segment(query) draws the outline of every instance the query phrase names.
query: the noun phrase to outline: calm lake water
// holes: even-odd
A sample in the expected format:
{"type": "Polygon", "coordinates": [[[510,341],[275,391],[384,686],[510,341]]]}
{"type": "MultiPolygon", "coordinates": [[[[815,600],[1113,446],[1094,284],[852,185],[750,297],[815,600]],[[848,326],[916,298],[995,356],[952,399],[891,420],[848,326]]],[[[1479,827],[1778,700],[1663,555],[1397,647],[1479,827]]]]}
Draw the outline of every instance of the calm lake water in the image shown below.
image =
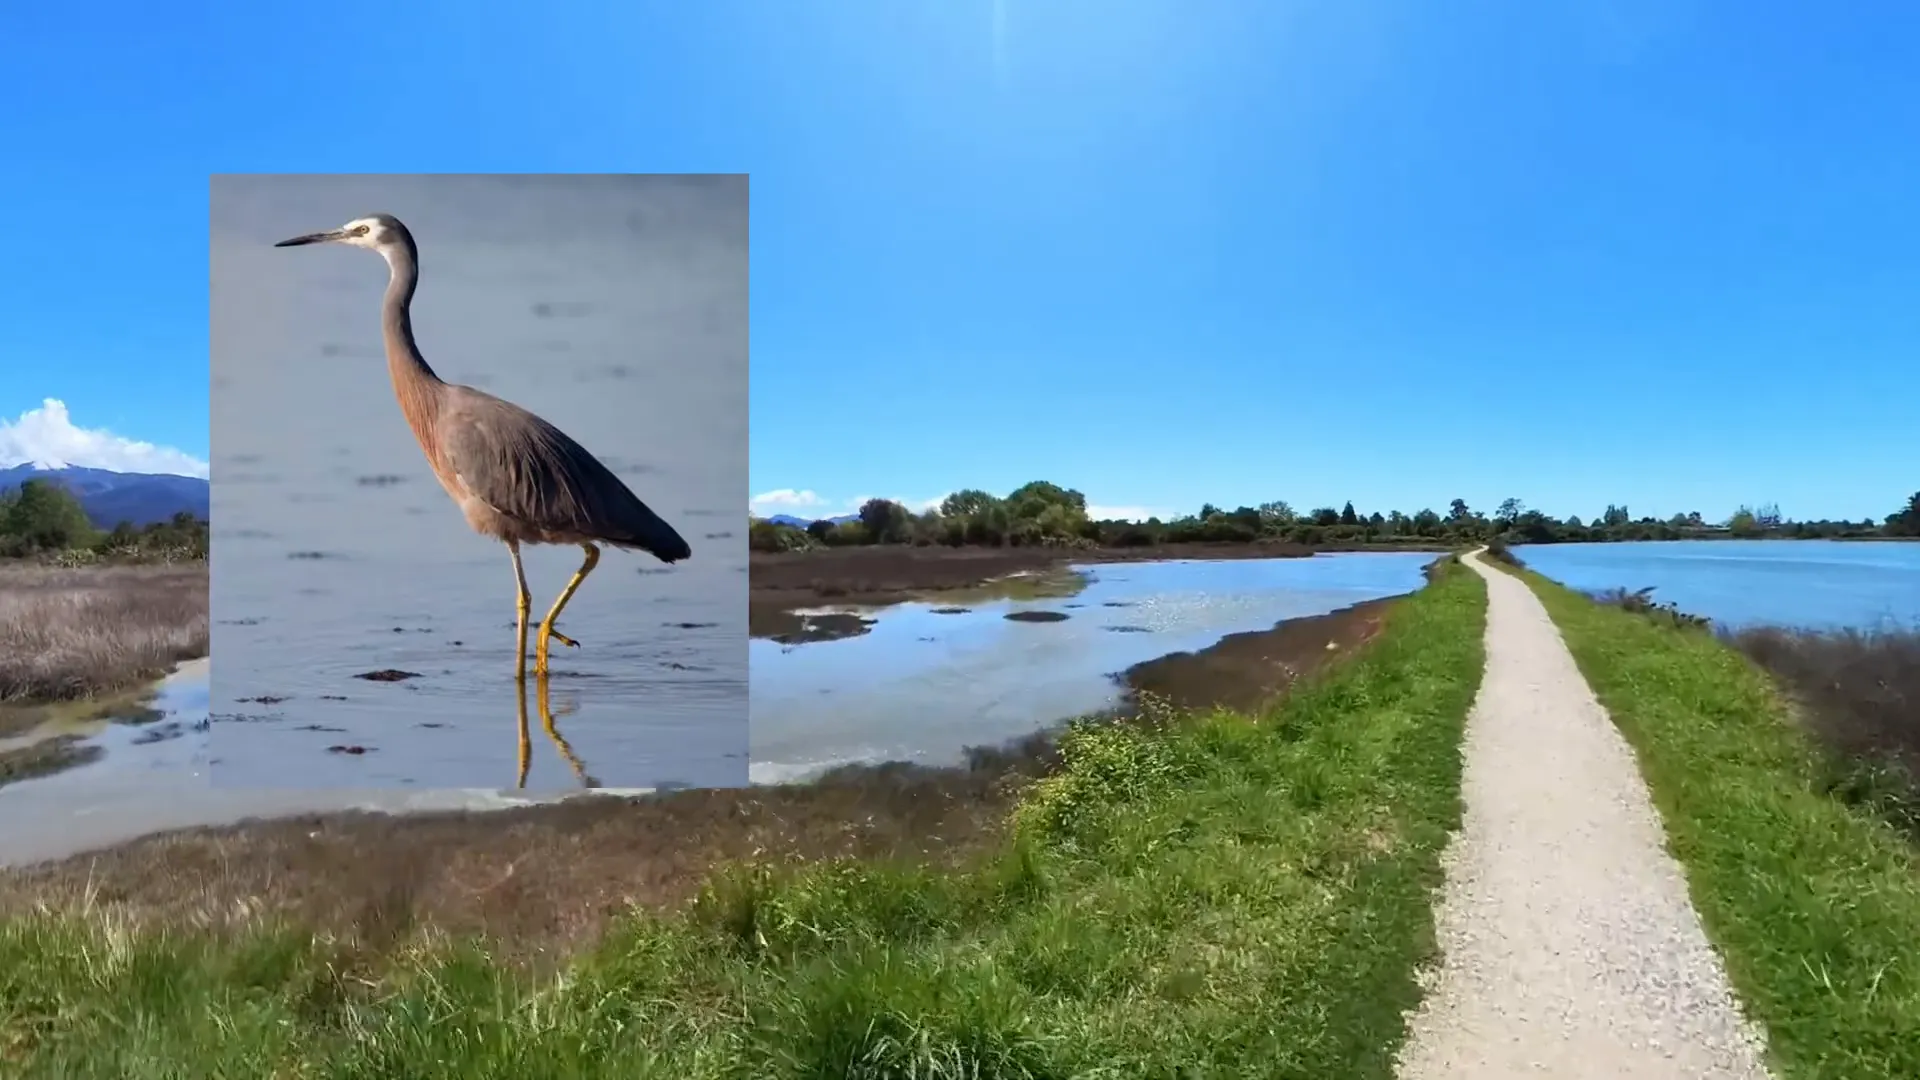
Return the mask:
{"type": "MultiPolygon", "coordinates": [[[[379,306],[388,271],[376,253],[331,245],[276,250],[271,243],[381,211],[401,217],[420,244],[421,285],[412,310],[422,353],[444,379],[483,388],[545,416],[598,456],[693,545],[693,557],[669,568],[649,556],[609,549],[559,623],[582,648],[555,647],[553,701],[560,729],[594,781],[611,787],[728,786],[747,782],[746,531],[748,321],[746,177],[224,177],[212,188],[213,650],[221,662],[212,693],[213,782],[224,787],[501,788],[515,782],[514,579],[505,547],[472,533],[433,476],[393,397],[380,340],[379,306]],[[385,684],[355,677],[378,668],[416,672],[421,677],[385,684]]],[[[576,547],[524,550],[536,618],[545,611],[582,558],[576,547]]],[[[529,789],[578,788],[582,781],[537,731],[529,789]]]]}
{"type": "Polygon", "coordinates": [[[1655,587],[1654,598],[1731,626],[1769,624],[1823,628],[1920,626],[1920,544],[1891,542],[1795,541],[1744,541],[1740,540],[1534,545],[1518,549],[1530,567],[1573,588],[1585,590],[1655,587]]]}
{"type": "Polygon", "coordinates": [[[248,818],[353,809],[397,813],[444,809],[487,810],[545,801],[539,796],[482,789],[445,789],[428,791],[217,787],[210,784],[209,664],[204,660],[184,664],[148,697],[85,719],[62,714],[26,734],[0,740],[10,746],[26,740],[76,733],[105,752],[93,761],[57,774],[0,786],[0,865],[20,865],[102,848],[165,830],[231,824],[248,818]]]}
{"type": "Polygon", "coordinates": [[[911,760],[940,764],[957,761],[968,746],[999,744],[1119,702],[1122,689],[1113,676],[1130,666],[1171,652],[1201,649],[1232,633],[1269,628],[1279,622],[1418,589],[1432,553],[1322,555],[1306,559],[1124,563],[1081,568],[1088,581],[1076,595],[1051,599],[995,600],[981,593],[874,609],[820,609],[858,612],[875,622],[860,636],[795,645],[766,640],[752,641],[753,774],[758,783],[797,778],[852,761],[911,760]],[[1064,621],[1022,622],[1006,619],[1009,612],[1048,611],[1068,615],[1064,621]],[[965,613],[940,613],[962,603],[965,613]]]}

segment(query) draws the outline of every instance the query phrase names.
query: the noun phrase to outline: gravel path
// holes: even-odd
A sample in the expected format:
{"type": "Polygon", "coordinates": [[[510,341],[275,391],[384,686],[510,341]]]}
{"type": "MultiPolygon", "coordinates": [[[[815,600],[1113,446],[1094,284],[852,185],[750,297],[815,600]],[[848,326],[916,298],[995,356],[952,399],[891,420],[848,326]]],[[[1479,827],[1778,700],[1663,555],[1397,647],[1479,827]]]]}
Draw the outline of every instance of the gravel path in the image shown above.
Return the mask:
{"type": "Polygon", "coordinates": [[[1400,1080],[1527,1077],[1707,1080],[1765,1078],[1763,1039],[1741,1016],[1719,962],[1690,903],[1680,865],[1666,852],[1663,828],[1629,747],[1594,697],[1540,602],[1525,583],[1470,556],[1465,561],[1486,580],[1489,594],[1486,672],[1469,718],[1463,747],[1465,819],[1446,856],[1447,882],[1435,917],[1444,960],[1427,979],[1427,992],[1399,1061],[1400,1080]]]}

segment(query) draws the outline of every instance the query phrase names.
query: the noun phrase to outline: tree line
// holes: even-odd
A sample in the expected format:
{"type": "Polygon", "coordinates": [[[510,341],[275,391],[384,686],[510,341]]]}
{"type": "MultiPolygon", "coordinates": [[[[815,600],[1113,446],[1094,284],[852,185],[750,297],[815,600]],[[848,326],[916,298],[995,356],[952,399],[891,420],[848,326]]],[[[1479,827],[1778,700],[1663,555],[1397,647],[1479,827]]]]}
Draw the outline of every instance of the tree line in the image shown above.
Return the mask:
{"type": "Polygon", "coordinates": [[[1489,514],[1473,509],[1464,499],[1453,499],[1445,510],[1364,512],[1349,501],[1339,508],[1321,507],[1300,513],[1283,500],[1230,509],[1207,503],[1191,515],[1142,522],[1091,519],[1082,492],[1035,480],[1002,497],[975,489],[957,492],[921,514],[893,500],[869,499],[850,521],[817,520],[803,527],[756,518],[750,524],[750,547],[762,551],[796,551],[816,547],[884,544],[1014,546],[1120,547],[1197,543],[1286,542],[1310,546],[1393,545],[1445,545],[1501,539],[1515,543],[1540,543],[1734,538],[1757,539],[1920,537],[1920,491],[1884,519],[1788,521],[1775,505],[1742,506],[1725,519],[1709,520],[1697,511],[1662,518],[1633,516],[1627,506],[1610,504],[1592,519],[1552,517],[1510,497],[1489,514]]]}
{"type": "Polygon", "coordinates": [[[187,511],[175,514],[170,520],[137,527],[126,521],[107,531],[94,525],[78,498],[60,484],[30,479],[14,490],[0,492],[0,558],[24,558],[59,554],[72,557],[132,560],[205,560],[209,549],[209,523],[187,511]]]}

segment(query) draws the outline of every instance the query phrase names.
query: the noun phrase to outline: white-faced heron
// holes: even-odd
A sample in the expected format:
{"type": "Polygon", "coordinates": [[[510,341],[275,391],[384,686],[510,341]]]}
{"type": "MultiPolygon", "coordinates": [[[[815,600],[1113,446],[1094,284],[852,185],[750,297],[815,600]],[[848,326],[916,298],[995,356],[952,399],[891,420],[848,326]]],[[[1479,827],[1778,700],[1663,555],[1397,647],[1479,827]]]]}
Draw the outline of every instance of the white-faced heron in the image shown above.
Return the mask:
{"type": "Polygon", "coordinates": [[[599,543],[646,552],[669,564],[690,556],[689,544],[595,457],[559,429],[525,409],[474,388],[442,381],[422,358],[411,328],[410,305],[418,283],[417,249],[409,230],[391,215],[377,214],[351,221],[338,229],[281,240],[279,247],[333,242],[372,250],[384,257],[391,271],[382,306],[382,326],[393,392],[435,475],[476,532],[502,540],[511,554],[517,587],[517,677],[524,679],[530,596],[521,561],[520,544],[578,544],[586,557],[542,621],[536,643],[535,674],[547,674],[550,640],[573,646],[578,642],[554,630],[556,619],[600,558],[599,543]]]}

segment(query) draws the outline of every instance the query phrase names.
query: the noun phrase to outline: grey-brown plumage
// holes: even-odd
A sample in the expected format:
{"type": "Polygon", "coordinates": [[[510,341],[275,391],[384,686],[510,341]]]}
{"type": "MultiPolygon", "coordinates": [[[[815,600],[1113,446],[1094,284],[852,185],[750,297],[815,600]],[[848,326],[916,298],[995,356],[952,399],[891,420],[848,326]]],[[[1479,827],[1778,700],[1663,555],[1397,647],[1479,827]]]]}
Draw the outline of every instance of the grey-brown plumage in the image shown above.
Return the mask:
{"type": "Polygon", "coordinates": [[[436,437],[446,466],[469,499],[468,520],[477,530],[504,540],[551,544],[599,542],[649,552],[668,564],[690,556],[686,541],[589,452],[547,421],[509,402],[465,386],[443,383],[443,403],[436,419],[436,437]]]}
{"type": "Polygon", "coordinates": [[[688,558],[692,550],[679,533],[642,502],[616,475],[563,431],[525,409],[474,388],[440,380],[420,355],[410,325],[410,303],[418,282],[417,248],[406,226],[388,214],[358,219],[336,230],[292,238],[275,246],[333,242],[372,249],[384,256],[392,272],[382,307],[383,333],[395,395],[438,480],[477,532],[502,540],[511,552],[518,588],[518,674],[524,676],[526,635],[530,601],[519,552],[521,543],[581,545],[587,558],[542,621],[536,646],[536,674],[547,673],[549,640],[578,644],[553,629],[554,621],[599,559],[598,543],[645,551],[668,563],[688,558]]]}

